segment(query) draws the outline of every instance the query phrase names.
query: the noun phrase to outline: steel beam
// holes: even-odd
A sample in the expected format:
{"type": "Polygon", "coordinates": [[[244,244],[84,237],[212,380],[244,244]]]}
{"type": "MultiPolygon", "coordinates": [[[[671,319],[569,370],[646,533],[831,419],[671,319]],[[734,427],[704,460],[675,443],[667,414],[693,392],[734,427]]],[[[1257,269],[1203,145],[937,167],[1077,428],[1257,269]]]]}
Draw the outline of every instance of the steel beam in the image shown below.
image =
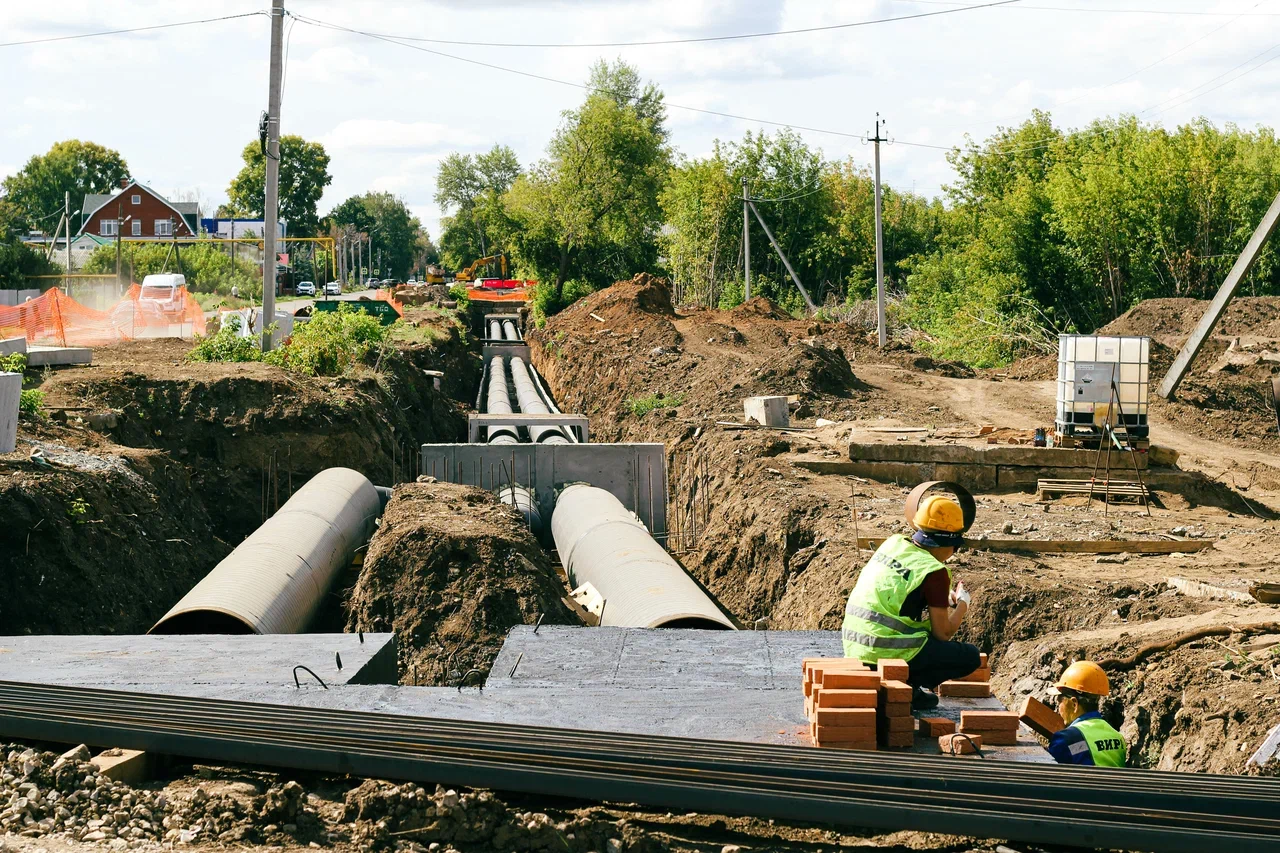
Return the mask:
{"type": "Polygon", "coordinates": [[[1174,397],[1191,364],[1203,347],[1221,317],[1239,285],[1258,258],[1264,245],[1280,220],[1280,194],[1278,194],[1262,219],[1191,335],[1176,358],[1158,389],[1157,393],[1166,400],[1174,397]]]}

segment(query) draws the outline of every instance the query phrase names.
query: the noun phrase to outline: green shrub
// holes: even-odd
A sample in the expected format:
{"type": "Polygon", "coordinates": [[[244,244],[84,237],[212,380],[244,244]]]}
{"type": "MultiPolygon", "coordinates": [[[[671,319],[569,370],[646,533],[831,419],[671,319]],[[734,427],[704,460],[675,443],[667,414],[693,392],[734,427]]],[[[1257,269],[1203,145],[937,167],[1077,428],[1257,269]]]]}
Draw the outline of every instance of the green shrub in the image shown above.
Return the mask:
{"type": "Polygon", "coordinates": [[[629,399],[623,404],[632,414],[638,417],[656,409],[671,408],[678,407],[684,402],[685,394],[681,393],[666,395],[660,392],[629,399]]]}
{"type": "Polygon", "coordinates": [[[457,303],[458,310],[465,310],[469,307],[470,299],[468,289],[465,283],[455,283],[449,287],[449,294],[457,303]]]}
{"type": "Polygon", "coordinates": [[[0,372],[17,373],[22,373],[26,370],[27,360],[26,354],[18,352],[7,355],[0,355],[0,372]]]}
{"type": "Polygon", "coordinates": [[[256,337],[242,337],[239,333],[242,326],[242,317],[232,314],[226,316],[225,322],[214,334],[198,337],[195,345],[186,357],[188,362],[248,362],[261,361],[263,357],[256,337]]]}
{"type": "Polygon", "coordinates": [[[45,393],[37,389],[21,390],[19,404],[19,413],[35,419],[44,419],[44,409],[45,393]]]}
{"type": "Polygon", "coordinates": [[[388,331],[375,316],[351,308],[343,303],[335,312],[316,312],[308,322],[297,326],[286,344],[266,354],[263,360],[294,372],[319,376],[333,376],[341,374],[364,360],[387,340],[388,331]]]}

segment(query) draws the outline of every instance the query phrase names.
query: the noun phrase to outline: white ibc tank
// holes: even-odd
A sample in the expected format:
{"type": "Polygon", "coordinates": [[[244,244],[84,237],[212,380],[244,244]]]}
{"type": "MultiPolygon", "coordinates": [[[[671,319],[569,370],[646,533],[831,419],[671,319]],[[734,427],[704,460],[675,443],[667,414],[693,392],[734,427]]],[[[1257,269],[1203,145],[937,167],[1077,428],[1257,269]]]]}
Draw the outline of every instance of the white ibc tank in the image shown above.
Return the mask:
{"type": "Polygon", "coordinates": [[[1149,388],[1149,364],[1150,338],[1143,336],[1059,335],[1056,430],[1061,435],[1095,432],[1098,425],[1109,419],[1118,429],[1138,438],[1148,434],[1147,415],[1149,388]]]}

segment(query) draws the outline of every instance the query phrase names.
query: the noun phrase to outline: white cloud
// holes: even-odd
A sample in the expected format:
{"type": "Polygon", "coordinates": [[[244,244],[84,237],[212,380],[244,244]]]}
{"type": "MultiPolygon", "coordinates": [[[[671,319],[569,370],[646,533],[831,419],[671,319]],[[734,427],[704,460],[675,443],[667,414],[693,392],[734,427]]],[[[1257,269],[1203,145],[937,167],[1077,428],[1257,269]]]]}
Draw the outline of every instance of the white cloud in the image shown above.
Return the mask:
{"type": "Polygon", "coordinates": [[[366,150],[411,152],[432,149],[475,146],[484,143],[484,137],[466,131],[427,121],[405,122],[387,119],[370,119],[347,120],[340,123],[321,139],[326,148],[336,150],[366,150]]]}

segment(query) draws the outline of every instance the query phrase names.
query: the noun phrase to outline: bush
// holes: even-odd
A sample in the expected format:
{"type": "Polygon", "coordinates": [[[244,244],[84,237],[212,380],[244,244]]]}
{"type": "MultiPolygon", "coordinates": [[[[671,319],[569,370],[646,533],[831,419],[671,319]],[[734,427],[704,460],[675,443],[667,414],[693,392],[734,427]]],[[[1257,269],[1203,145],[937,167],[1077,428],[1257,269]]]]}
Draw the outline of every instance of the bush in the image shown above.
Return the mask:
{"type": "Polygon", "coordinates": [[[449,289],[449,295],[456,301],[458,310],[466,310],[470,302],[470,297],[466,283],[453,283],[449,289]]]}
{"type": "Polygon", "coordinates": [[[387,339],[387,330],[375,316],[351,308],[343,303],[335,312],[317,312],[304,324],[296,326],[292,335],[285,345],[266,354],[263,360],[294,372],[319,376],[334,376],[345,372],[356,364],[362,362],[387,339]]]}
{"type": "Polygon", "coordinates": [[[251,362],[264,360],[256,337],[244,337],[239,334],[242,327],[242,318],[238,315],[227,315],[226,321],[214,334],[198,337],[195,345],[186,357],[188,362],[251,362]]]}
{"type": "Polygon", "coordinates": [[[632,414],[638,417],[656,409],[671,408],[678,407],[684,402],[685,394],[681,393],[670,395],[665,395],[660,392],[629,399],[623,404],[632,414]]]}
{"type": "MultiPolygon", "coordinates": [[[[19,416],[26,416],[36,419],[44,419],[44,408],[45,392],[33,389],[20,391],[19,406],[19,416]]],[[[27,366],[27,356],[23,353],[13,353],[5,356],[0,356],[0,372],[23,374],[27,366]]]]}

